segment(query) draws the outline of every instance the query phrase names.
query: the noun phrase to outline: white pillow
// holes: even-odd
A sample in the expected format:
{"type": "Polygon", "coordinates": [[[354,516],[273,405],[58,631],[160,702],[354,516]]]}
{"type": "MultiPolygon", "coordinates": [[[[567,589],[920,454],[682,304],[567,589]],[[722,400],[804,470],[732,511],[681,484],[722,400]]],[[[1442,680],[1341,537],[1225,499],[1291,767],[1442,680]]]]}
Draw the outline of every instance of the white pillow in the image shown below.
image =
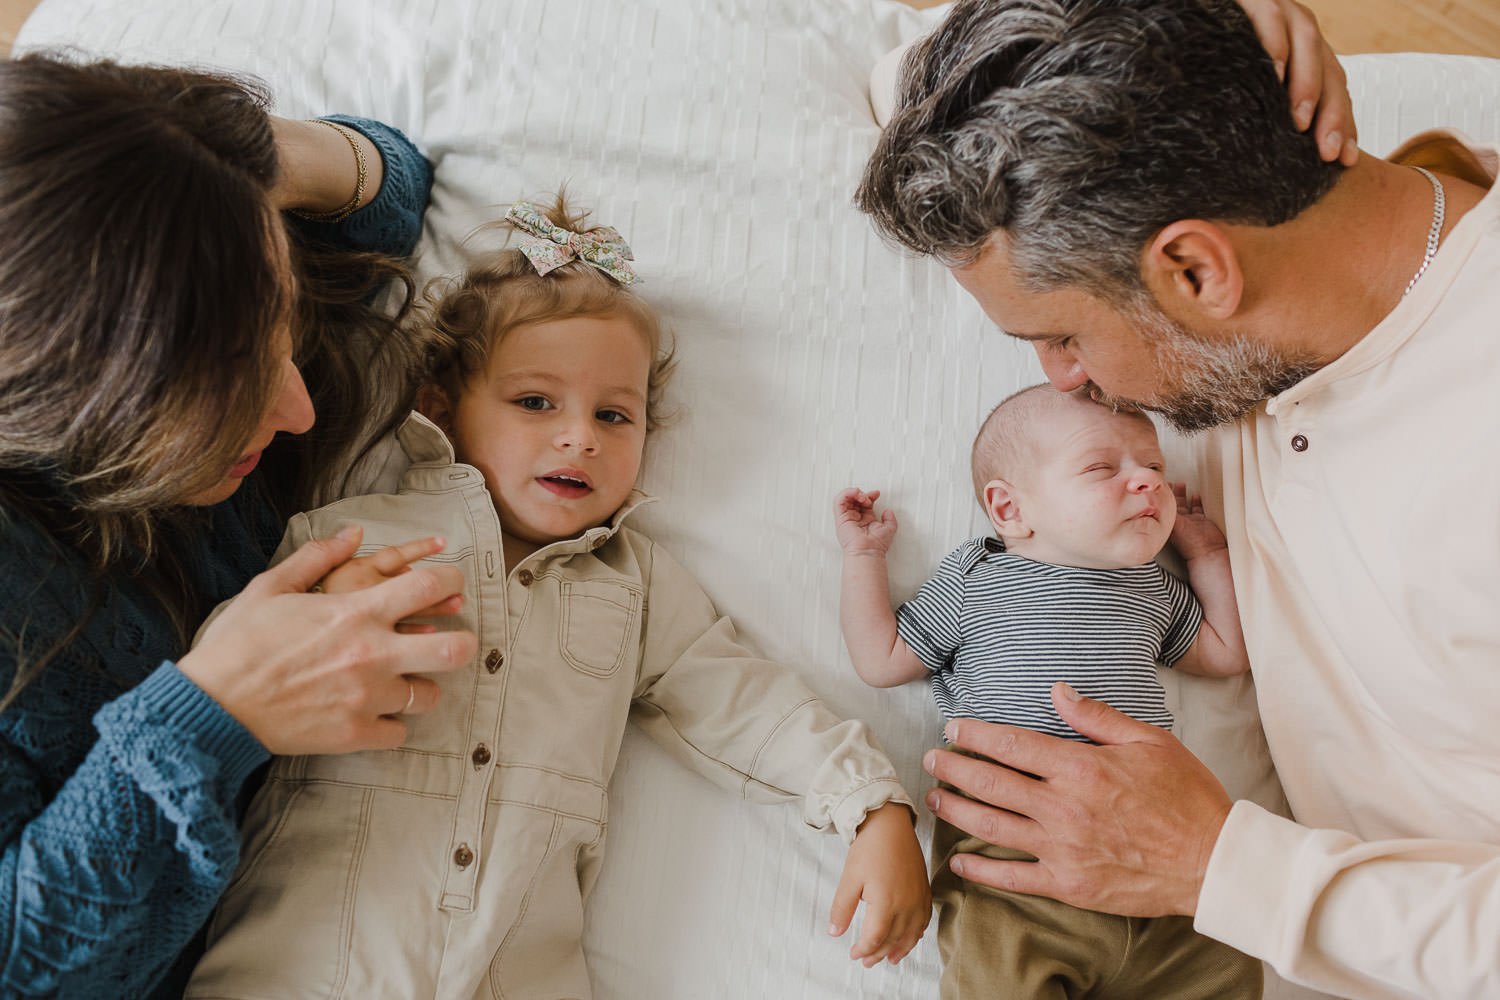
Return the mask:
{"type": "MultiPolygon", "coordinates": [[[[562,183],[632,243],[649,297],[677,333],[682,366],[670,394],[681,415],[650,444],[644,486],[664,498],[640,523],[688,565],[758,646],[796,667],[837,712],[868,719],[915,795],[927,789],[919,756],[940,737],[940,719],[923,684],[883,693],[859,683],[843,654],[837,623],[839,557],[831,526],[831,499],[843,485],[880,487],[902,520],[892,563],[897,597],[914,590],[942,554],[985,527],[967,484],[967,445],[981,415],[1004,394],[1041,378],[1030,350],[997,334],[937,264],[901,256],[882,244],[849,199],[877,133],[866,85],[878,57],[937,20],[890,0],[635,0],[629,4],[556,0],[156,0],[45,0],[21,32],[16,51],[66,44],[132,61],[187,62],[254,72],[273,85],[279,113],[301,117],[335,110],[379,118],[405,129],[438,165],[422,252],[427,275],[461,269],[460,240],[520,195],[546,195],[562,183]]],[[[587,942],[599,998],[925,998],[935,995],[939,963],[931,935],[901,967],[863,971],[824,930],[845,851],[836,838],[802,830],[795,809],[742,804],[683,769],[632,730],[612,789],[609,858],[589,911],[587,942]]],[[[1455,124],[1480,137],[1500,138],[1500,63],[1464,57],[1351,57],[1348,62],[1365,147],[1378,153],[1426,125],[1455,124]]],[[[1248,683],[1167,678],[1182,734],[1238,794],[1278,803],[1248,683]]]]}

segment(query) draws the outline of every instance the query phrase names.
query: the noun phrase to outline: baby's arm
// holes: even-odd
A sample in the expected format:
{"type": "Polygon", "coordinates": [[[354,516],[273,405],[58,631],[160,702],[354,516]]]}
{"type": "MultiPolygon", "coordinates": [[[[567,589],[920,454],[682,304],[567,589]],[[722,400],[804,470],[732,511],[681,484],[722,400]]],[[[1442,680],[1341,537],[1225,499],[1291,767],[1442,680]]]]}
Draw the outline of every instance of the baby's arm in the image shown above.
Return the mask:
{"type": "Polygon", "coordinates": [[[925,677],[929,671],[900,638],[890,596],[886,554],[898,528],[894,513],[888,508],[877,517],[873,507],[881,492],[849,488],[840,493],[835,504],[836,533],[843,550],[840,620],[843,637],[857,673],[868,684],[877,687],[892,687],[925,677]]]}
{"type": "Polygon", "coordinates": [[[1227,541],[1222,532],[1204,513],[1201,497],[1194,495],[1189,499],[1184,483],[1172,483],[1179,512],[1169,541],[1185,561],[1190,585],[1203,611],[1204,620],[1196,641],[1173,667],[1198,675],[1224,677],[1246,672],[1250,666],[1239,616],[1230,565],[1227,541]]]}

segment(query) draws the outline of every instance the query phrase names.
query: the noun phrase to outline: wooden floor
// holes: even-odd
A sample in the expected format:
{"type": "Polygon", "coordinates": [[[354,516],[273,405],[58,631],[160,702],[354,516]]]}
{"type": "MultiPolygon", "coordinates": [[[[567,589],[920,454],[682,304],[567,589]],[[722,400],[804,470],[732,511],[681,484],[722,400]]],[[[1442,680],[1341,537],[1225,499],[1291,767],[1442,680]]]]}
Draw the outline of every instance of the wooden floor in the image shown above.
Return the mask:
{"type": "MultiPolygon", "coordinates": [[[[1500,0],[1304,0],[1316,12],[1333,47],[1340,53],[1404,51],[1421,51],[1472,54],[1500,57],[1500,0]]],[[[36,0],[0,0],[0,54],[8,54],[18,28],[36,5],[36,0]]],[[[906,0],[916,7],[932,6],[940,0],[906,0]]]]}
{"type": "MultiPolygon", "coordinates": [[[[1335,51],[1342,53],[1416,51],[1481,55],[1500,58],[1500,0],[1302,0],[1316,15],[1335,51]]],[[[905,0],[914,7],[932,7],[944,0],[905,0]]]]}

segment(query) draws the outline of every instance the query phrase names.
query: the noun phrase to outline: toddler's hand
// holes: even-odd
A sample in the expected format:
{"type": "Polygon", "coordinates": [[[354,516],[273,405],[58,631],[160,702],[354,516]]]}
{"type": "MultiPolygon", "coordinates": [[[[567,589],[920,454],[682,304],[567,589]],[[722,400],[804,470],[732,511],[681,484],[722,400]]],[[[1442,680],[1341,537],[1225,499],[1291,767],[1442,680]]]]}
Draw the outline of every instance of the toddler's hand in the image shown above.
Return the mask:
{"type": "Polygon", "coordinates": [[[900,804],[888,803],[869,813],[851,845],[835,896],[830,917],[830,935],[840,936],[849,928],[861,898],[866,906],[859,937],[851,948],[850,956],[868,968],[884,959],[894,965],[904,958],[920,939],[932,916],[932,903],[927,868],[914,828],[910,811],[900,804]]]}
{"type": "MultiPolygon", "coordinates": [[[[315,585],[314,590],[331,594],[355,592],[373,587],[384,581],[408,572],[413,563],[441,551],[447,542],[442,537],[434,536],[380,549],[368,556],[350,559],[327,574],[315,585]]],[[[419,613],[418,617],[435,617],[454,614],[462,607],[462,598],[456,595],[419,613]]],[[[412,634],[423,634],[435,631],[435,625],[403,622],[396,625],[397,632],[412,634]]]]}
{"type": "Polygon", "coordinates": [[[1177,515],[1169,541],[1184,560],[1191,560],[1205,554],[1227,548],[1227,541],[1222,531],[1206,516],[1200,495],[1187,495],[1185,482],[1173,482],[1171,486],[1177,505],[1177,515]]]}
{"type": "Polygon", "coordinates": [[[896,515],[889,508],[876,515],[873,509],[880,494],[879,490],[866,492],[856,488],[849,488],[842,491],[836,499],[834,508],[837,538],[845,552],[851,554],[867,552],[887,553],[897,531],[896,515]]]}

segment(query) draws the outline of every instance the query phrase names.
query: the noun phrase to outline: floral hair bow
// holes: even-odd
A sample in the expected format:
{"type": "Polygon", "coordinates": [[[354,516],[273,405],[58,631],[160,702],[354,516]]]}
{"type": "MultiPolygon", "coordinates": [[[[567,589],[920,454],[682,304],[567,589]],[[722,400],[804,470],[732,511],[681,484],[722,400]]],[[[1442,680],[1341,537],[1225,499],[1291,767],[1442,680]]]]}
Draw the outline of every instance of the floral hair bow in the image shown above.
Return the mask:
{"type": "Polygon", "coordinates": [[[581,233],[576,233],[553,224],[531,202],[519,201],[509,209],[504,218],[526,234],[518,247],[541,276],[576,258],[602,271],[621,284],[627,286],[641,280],[628,263],[634,259],[631,250],[618,231],[611,227],[597,227],[581,233]]]}

